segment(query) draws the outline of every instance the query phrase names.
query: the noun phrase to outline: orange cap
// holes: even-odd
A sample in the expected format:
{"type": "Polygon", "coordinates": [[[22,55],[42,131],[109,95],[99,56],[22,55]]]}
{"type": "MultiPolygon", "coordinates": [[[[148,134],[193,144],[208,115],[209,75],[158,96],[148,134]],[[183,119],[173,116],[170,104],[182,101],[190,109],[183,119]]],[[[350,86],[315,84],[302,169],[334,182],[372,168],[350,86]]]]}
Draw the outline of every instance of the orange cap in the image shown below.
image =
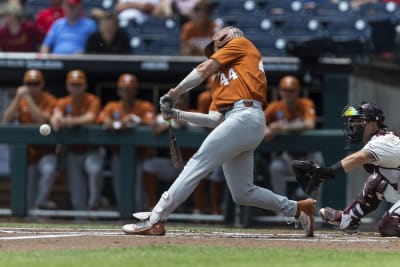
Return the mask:
{"type": "Polygon", "coordinates": [[[300,88],[300,83],[298,79],[296,77],[292,76],[283,76],[285,77],[281,78],[279,85],[279,89],[282,90],[299,90],[300,88]]]}
{"type": "Polygon", "coordinates": [[[85,73],[81,70],[72,70],[67,73],[67,75],[66,82],[69,83],[82,84],[86,84],[87,81],[85,73]]]}
{"type": "Polygon", "coordinates": [[[23,83],[36,82],[43,82],[44,78],[43,79],[43,75],[41,71],[35,69],[31,69],[31,70],[26,71],[23,78],[23,83]]]}
{"type": "Polygon", "coordinates": [[[128,73],[120,75],[120,76],[117,83],[117,87],[129,87],[136,88],[138,84],[138,82],[136,76],[132,74],[126,74],[128,73]]]}

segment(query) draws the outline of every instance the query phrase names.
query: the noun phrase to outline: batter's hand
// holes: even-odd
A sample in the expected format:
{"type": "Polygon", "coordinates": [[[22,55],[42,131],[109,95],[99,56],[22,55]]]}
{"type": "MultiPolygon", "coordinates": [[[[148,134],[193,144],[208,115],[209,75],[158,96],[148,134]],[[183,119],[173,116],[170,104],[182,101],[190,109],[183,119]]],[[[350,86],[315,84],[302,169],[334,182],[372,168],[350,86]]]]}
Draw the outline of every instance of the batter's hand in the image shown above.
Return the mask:
{"type": "Polygon", "coordinates": [[[163,113],[168,111],[172,109],[173,103],[172,97],[167,93],[168,94],[163,95],[160,99],[160,109],[163,113]]]}
{"type": "Polygon", "coordinates": [[[179,114],[180,110],[178,109],[170,109],[162,112],[163,118],[164,120],[177,119],[179,118],[179,114]]]}

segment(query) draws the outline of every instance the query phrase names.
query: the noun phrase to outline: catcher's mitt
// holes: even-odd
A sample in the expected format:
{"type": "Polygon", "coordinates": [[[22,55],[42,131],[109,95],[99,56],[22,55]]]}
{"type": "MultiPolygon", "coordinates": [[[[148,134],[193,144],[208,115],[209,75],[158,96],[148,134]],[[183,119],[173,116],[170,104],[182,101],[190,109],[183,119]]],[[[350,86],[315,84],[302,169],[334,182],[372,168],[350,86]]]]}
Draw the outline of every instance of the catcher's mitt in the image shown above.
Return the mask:
{"type": "Polygon", "coordinates": [[[322,180],[318,171],[319,166],[312,161],[307,161],[293,160],[291,164],[296,177],[297,182],[299,183],[303,190],[307,195],[310,195],[315,192],[318,192],[319,186],[322,180]]]}

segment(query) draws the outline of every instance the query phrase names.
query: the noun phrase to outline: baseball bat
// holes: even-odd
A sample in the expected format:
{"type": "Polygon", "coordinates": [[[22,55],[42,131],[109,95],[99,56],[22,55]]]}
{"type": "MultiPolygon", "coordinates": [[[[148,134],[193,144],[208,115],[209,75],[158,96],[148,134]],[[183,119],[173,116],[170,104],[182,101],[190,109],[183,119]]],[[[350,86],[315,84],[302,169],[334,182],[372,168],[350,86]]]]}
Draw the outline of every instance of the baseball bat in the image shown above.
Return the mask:
{"type": "Polygon", "coordinates": [[[184,164],[180,148],[176,140],[175,132],[174,131],[172,127],[172,121],[171,119],[167,120],[167,121],[169,132],[169,144],[170,154],[173,166],[177,169],[180,170],[182,170],[184,166],[184,164]]]}

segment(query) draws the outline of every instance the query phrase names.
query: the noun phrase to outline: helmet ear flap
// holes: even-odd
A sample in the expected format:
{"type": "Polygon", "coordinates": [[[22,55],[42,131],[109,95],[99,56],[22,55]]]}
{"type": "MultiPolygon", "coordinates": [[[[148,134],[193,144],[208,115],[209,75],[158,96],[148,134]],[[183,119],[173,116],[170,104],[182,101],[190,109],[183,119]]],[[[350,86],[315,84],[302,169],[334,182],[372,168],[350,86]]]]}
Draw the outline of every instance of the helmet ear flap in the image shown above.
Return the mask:
{"type": "Polygon", "coordinates": [[[208,43],[204,49],[204,53],[207,58],[209,58],[213,55],[215,51],[214,46],[214,41],[211,41],[209,44],[208,43]]]}

